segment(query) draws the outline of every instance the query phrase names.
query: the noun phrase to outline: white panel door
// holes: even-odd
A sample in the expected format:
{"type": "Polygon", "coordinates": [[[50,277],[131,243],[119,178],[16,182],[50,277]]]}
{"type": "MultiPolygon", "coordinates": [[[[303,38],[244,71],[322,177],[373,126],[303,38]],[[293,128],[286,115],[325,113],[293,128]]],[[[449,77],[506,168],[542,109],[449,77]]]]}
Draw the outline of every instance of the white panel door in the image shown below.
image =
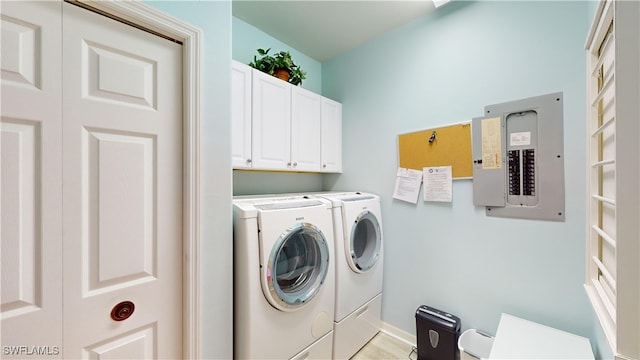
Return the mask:
{"type": "Polygon", "coordinates": [[[64,358],[127,358],[182,358],[182,74],[182,49],[180,45],[80,8],[65,3],[63,29],[63,85],[64,123],[63,131],[64,295],[64,358]],[[119,322],[112,318],[127,317],[119,322]]]}
{"type": "Polygon", "coordinates": [[[323,172],[342,172],[342,104],[327,98],[322,98],[321,115],[321,159],[323,172]]]}
{"type": "Polygon", "coordinates": [[[2,358],[60,358],[62,346],[62,296],[61,281],[62,273],[61,244],[62,240],[61,169],[62,136],[61,113],[61,3],[57,1],[49,2],[20,2],[6,1],[2,3],[1,25],[2,41],[1,62],[1,99],[0,148],[1,174],[0,178],[1,230],[1,332],[2,358]]]}
{"type": "Polygon", "coordinates": [[[231,95],[232,105],[232,164],[233,168],[251,168],[252,163],[251,154],[251,143],[252,121],[251,117],[252,101],[252,67],[236,61],[232,61],[231,83],[232,91],[231,95]]]}
{"type": "Polygon", "coordinates": [[[291,166],[291,170],[308,171],[320,171],[321,167],[320,163],[321,157],[320,139],[321,123],[321,96],[305,89],[292,85],[291,90],[291,166]]]}
{"type": "Polygon", "coordinates": [[[253,167],[266,170],[287,170],[291,168],[291,130],[290,126],[291,114],[291,85],[277,78],[254,69],[252,79],[253,97],[252,120],[253,124],[252,145],[252,159],[253,167]]]}

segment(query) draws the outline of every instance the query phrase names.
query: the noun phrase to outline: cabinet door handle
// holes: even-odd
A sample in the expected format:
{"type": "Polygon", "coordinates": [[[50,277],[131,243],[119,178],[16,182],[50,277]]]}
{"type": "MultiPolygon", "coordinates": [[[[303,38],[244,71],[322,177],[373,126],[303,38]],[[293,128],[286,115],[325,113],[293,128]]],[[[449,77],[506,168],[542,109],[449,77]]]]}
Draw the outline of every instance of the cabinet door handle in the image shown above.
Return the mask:
{"type": "Polygon", "coordinates": [[[252,162],[252,158],[251,160],[250,158],[246,160],[247,163],[251,163],[252,162]]]}
{"type": "Polygon", "coordinates": [[[295,167],[297,167],[297,162],[294,162],[293,165],[295,167]]]}
{"type": "Polygon", "coordinates": [[[287,165],[289,167],[292,165],[291,162],[288,162],[287,165]]]}
{"type": "Polygon", "coordinates": [[[323,164],[323,168],[326,168],[327,166],[327,164],[323,164]]]}

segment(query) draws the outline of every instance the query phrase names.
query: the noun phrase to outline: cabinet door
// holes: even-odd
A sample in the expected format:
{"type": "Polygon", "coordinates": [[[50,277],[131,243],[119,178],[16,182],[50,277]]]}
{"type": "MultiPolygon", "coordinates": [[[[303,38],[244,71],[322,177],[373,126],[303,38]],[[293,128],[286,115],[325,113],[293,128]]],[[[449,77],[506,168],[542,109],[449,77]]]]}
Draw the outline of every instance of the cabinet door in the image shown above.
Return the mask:
{"type": "Polygon", "coordinates": [[[342,104],[326,98],[322,98],[321,104],[321,166],[323,172],[342,172],[342,104]]]}
{"type": "Polygon", "coordinates": [[[236,61],[232,61],[232,70],[231,83],[232,92],[231,96],[232,106],[232,164],[233,168],[251,168],[252,163],[251,154],[251,125],[252,93],[252,68],[247,65],[236,61]]]}
{"type": "Polygon", "coordinates": [[[253,69],[252,76],[253,99],[252,116],[253,129],[252,136],[252,159],[253,167],[266,170],[289,170],[291,165],[290,156],[291,130],[290,126],[291,110],[291,85],[277,78],[253,69]]]}
{"type": "Polygon", "coordinates": [[[292,86],[291,143],[291,170],[302,171],[321,171],[321,148],[320,140],[321,124],[321,96],[305,89],[296,86],[292,86]]]}

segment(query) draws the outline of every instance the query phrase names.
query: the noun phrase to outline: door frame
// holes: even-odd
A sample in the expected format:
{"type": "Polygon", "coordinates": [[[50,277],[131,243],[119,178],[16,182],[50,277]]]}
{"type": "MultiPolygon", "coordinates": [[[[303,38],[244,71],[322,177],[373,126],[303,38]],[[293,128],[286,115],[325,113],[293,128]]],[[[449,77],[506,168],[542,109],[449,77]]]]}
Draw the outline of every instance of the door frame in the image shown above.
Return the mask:
{"type": "Polygon", "coordinates": [[[181,42],[183,46],[183,193],[183,358],[188,359],[200,359],[200,305],[199,301],[200,289],[199,257],[200,235],[200,180],[201,156],[200,152],[201,92],[200,76],[201,68],[202,30],[138,1],[105,1],[83,0],[66,0],[83,7],[95,10],[109,17],[115,17],[129,23],[181,42]]]}

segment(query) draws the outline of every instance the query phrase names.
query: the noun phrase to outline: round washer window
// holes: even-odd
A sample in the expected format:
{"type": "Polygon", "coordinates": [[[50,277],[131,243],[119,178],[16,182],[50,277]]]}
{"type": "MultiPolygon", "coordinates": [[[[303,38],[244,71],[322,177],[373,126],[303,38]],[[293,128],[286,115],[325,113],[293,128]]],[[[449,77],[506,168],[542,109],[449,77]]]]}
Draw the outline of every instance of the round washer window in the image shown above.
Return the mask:
{"type": "Polygon", "coordinates": [[[354,270],[364,272],[372,268],[376,263],[379,256],[381,244],[381,236],[380,227],[377,219],[370,211],[365,211],[357,217],[352,228],[350,242],[350,252],[351,260],[354,270]]]}
{"type": "Polygon", "coordinates": [[[300,223],[287,231],[280,236],[271,252],[267,272],[268,287],[272,298],[276,303],[276,307],[285,310],[291,310],[300,307],[312,299],[319,291],[327,275],[329,259],[328,245],[322,232],[312,224],[306,223],[300,223]]]}

